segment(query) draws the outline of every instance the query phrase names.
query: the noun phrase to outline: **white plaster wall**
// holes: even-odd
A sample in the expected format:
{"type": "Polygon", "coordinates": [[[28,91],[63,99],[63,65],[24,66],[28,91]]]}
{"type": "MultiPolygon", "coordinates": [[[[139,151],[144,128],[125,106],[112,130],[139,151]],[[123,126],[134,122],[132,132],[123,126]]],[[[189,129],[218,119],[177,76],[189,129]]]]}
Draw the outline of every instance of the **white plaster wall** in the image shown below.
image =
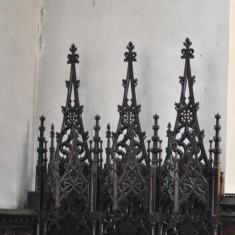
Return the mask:
{"type": "Polygon", "coordinates": [[[33,151],[33,139],[35,138],[33,134],[35,115],[35,93],[36,71],[37,18],[39,10],[37,1],[27,0],[20,1],[16,0],[1,0],[0,3],[0,68],[0,157],[0,208],[14,208],[23,206],[26,197],[26,193],[28,189],[32,188],[32,178],[34,165],[33,161],[35,157],[33,151]]]}
{"type": "Polygon", "coordinates": [[[123,62],[125,47],[131,39],[136,46],[137,62],[134,66],[135,76],[140,80],[137,89],[137,98],[142,107],[140,118],[143,130],[147,131],[147,138],[151,138],[152,132],[153,114],[157,112],[160,116],[160,135],[163,140],[163,147],[166,148],[166,126],[169,121],[174,123],[176,115],[173,103],[179,100],[181,88],[178,77],[183,74],[184,61],[180,59],[182,43],[187,36],[192,40],[195,51],[195,58],[192,62],[192,73],[196,75],[195,92],[196,101],[200,101],[200,108],[198,112],[201,129],[205,129],[206,136],[205,141],[205,146],[208,150],[208,141],[214,136],[214,116],[218,111],[222,116],[222,165],[224,170],[225,159],[226,127],[226,108],[228,40],[228,26],[229,8],[228,1],[212,0],[201,1],[189,0],[166,1],[155,0],[149,1],[135,0],[123,0],[119,1],[109,0],[98,1],[66,0],[44,0],[42,4],[42,18],[39,76],[37,116],[45,114],[47,128],[54,121],[56,129],[60,130],[62,118],[60,106],[65,104],[66,90],[64,80],[68,79],[70,67],[66,64],[69,45],[73,43],[77,45],[80,58],[80,63],[77,68],[77,76],[81,80],[80,95],[80,102],[85,106],[83,117],[86,130],[93,136],[94,117],[98,112],[101,117],[101,135],[105,137],[105,127],[109,121],[112,128],[116,129],[118,119],[117,104],[121,104],[123,92],[122,80],[126,75],[127,64],[123,62]]]}
{"type": "Polygon", "coordinates": [[[234,133],[235,127],[235,65],[235,10],[235,1],[230,0],[230,7],[229,40],[229,47],[228,80],[227,103],[227,142],[226,146],[227,150],[226,163],[226,191],[229,193],[234,193],[235,191],[234,177],[235,173],[235,147],[234,149],[235,143],[234,133]]]}

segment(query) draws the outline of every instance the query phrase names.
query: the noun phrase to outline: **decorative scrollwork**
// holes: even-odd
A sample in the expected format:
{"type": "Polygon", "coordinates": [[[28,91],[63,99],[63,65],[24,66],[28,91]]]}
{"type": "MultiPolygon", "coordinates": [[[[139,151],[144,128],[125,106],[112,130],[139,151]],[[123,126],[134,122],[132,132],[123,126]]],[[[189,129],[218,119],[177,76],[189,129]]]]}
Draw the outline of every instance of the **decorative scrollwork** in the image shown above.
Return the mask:
{"type": "Polygon", "coordinates": [[[133,51],[135,47],[132,42],[128,42],[130,43],[127,45],[128,52],[125,52],[124,54],[125,58],[124,61],[127,62],[132,62],[136,61],[136,59],[137,53],[133,51]]]}
{"type": "Polygon", "coordinates": [[[194,54],[194,49],[193,49],[189,47],[193,44],[192,43],[189,38],[186,38],[185,42],[183,42],[183,44],[186,48],[181,50],[182,54],[181,58],[183,59],[187,59],[194,58],[193,52],[194,54]]]}
{"type": "MultiPolygon", "coordinates": [[[[106,212],[106,215],[104,221],[104,233],[108,235],[110,231],[121,233],[121,229],[123,225],[124,221],[128,220],[132,225],[136,232],[142,229],[148,235],[147,216],[147,188],[149,176],[148,174],[149,165],[149,161],[144,143],[145,133],[141,131],[139,119],[140,105],[137,105],[135,90],[138,81],[134,79],[132,62],[136,60],[136,54],[133,50],[135,46],[130,42],[127,47],[128,51],[126,52],[124,61],[128,62],[127,78],[123,82],[124,91],[123,102],[121,106],[117,106],[120,116],[117,131],[113,135],[113,142],[112,153],[113,165],[112,169],[108,168],[109,174],[113,174],[112,188],[113,188],[111,197],[112,199],[112,204],[106,212]]],[[[110,181],[105,184],[110,185],[110,181]]]]}
{"type": "Polygon", "coordinates": [[[118,202],[123,200],[123,199],[127,200],[131,202],[136,200],[143,201],[142,203],[145,204],[146,202],[146,194],[147,190],[146,186],[147,184],[146,180],[141,173],[142,173],[140,167],[139,163],[136,160],[136,156],[134,144],[134,140],[133,137],[130,141],[130,145],[127,149],[127,153],[126,157],[125,162],[122,163],[123,172],[118,180],[119,189],[118,194],[118,202]]]}
{"type": "Polygon", "coordinates": [[[70,64],[72,64],[79,63],[78,58],[80,57],[78,56],[80,55],[76,54],[77,48],[73,43],[72,46],[70,48],[71,54],[68,55],[68,59],[67,63],[70,64]]]}
{"type": "Polygon", "coordinates": [[[137,201],[138,202],[124,202],[120,203],[118,207],[110,211],[109,212],[107,216],[105,218],[103,223],[104,225],[104,229],[103,234],[111,234],[113,233],[118,234],[122,234],[125,230],[125,224],[123,224],[124,221],[127,222],[127,226],[131,226],[132,230],[132,234],[139,234],[137,233],[148,235],[149,233],[149,226],[146,207],[137,201]]]}
{"type": "Polygon", "coordinates": [[[71,54],[68,55],[68,64],[71,64],[70,80],[65,82],[68,90],[66,105],[61,109],[64,116],[62,125],[61,132],[57,134],[57,146],[54,154],[52,152],[51,160],[48,167],[47,194],[52,197],[48,202],[50,206],[48,214],[47,225],[46,231],[53,229],[62,230],[68,220],[73,219],[75,222],[73,230],[79,230],[81,227],[90,233],[89,226],[87,225],[88,217],[89,187],[89,181],[88,177],[90,158],[90,154],[87,143],[88,133],[84,131],[83,123],[81,115],[83,111],[83,106],[80,105],[78,95],[79,82],[76,77],[76,73],[75,64],[79,62],[78,60],[79,56],[76,53],[77,49],[74,44],[70,47],[71,54]]]}
{"type": "MultiPolygon", "coordinates": [[[[130,234],[146,235],[153,234],[170,235],[187,234],[199,234],[208,235],[212,232],[212,219],[214,227],[218,224],[214,215],[218,215],[218,205],[212,205],[210,195],[220,187],[217,177],[221,174],[219,173],[220,136],[219,131],[221,127],[219,123],[220,115],[216,115],[216,136],[214,137],[215,149],[210,148],[211,159],[208,161],[203,142],[204,132],[200,130],[197,115],[199,104],[195,102],[193,88],[195,77],[191,75],[190,59],[194,57],[190,40],[186,38],[182,52],[182,57],[185,61],[184,76],[180,76],[181,92],[180,100],[175,106],[177,114],[174,129],[168,124],[167,136],[168,140],[166,151],[166,157],[162,166],[162,142],[158,135],[159,127],[158,122],[159,116],[154,114],[153,137],[148,142],[147,152],[145,145],[145,132],[142,132],[139,117],[141,106],[137,104],[136,93],[137,79],[134,79],[133,64],[137,55],[131,42],[127,46],[128,51],[124,55],[124,61],[128,62],[127,77],[123,82],[124,92],[122,104],[118,106],[119,120],[116,132],[112,133],[108,124],[106,134],[107,139],[106,160],[103,168],[102,143],[100,136],[100,117],[95,115],[95,134],[88,147],[88,133],[84,130],[82,118],[83,107],[80,103],[78,93],[79,82],[77,78],[75,65],[78,61],[77,48],[72,44],[68,58],[68,62],[71,66],[70,79],[65,83],[68,90],[66,104],[62,109],[63,119],[61,130],[57,135],[57,146],[54,148],[54,125],[51,130],[51,137],[50,160],[47,168],[47,152],[46,141],[44,137],[44,117],[41,118],[40,135],[39,140],[36,190],[42,197],[43,202],[40,209],[41,220],[45,229],[45,234],[68,234],[69,232],[83,234],[130,234]],[[217,181],[217,186],[212,189],[212,180],[217,181]],[[212,171],[212,166],[218,171],[212,171]],[[212,161],[212,152],[215,156],[212,161]],[[213,175],[212,179],[208,178],[213,175]]],[[[219,203],[219,198],[213,198],[214,203],[219,203]]]]}
{"type": "Polygon", "coordinates": [[[185,49],[182,49],[182,58],[186,60],[185,65],[185,73],[183,77],[180,77],[180,82],[182,86],[180,102],[175,104],[177,116],[173,132],[168,129],[168,141],[167,156],[163,166],[161,193],[162,197],[162,206],[171,205],[163,214],[163,222],[162,224],[163,234],[169,234],[170,232],[177,234],[180,230],[184,228],[184,224],[188,222],[194,224],[190,227],[195,228],[195,232],[208,231],[209,209],[208,191],[209,181],[205,172],[209,172],[210,170],[207,157],[203,143],[203,131],[200,131],[197,116],[197,112],[199,104],[195,103],[193,91],[193,84],[195,81],[195,77],[191,75],[190,58],[194,58],[193,54],[194,50],[190,48],[192,43],[187,38],[184,43],[185,49]],[[179,155],[179,167],[178,171],[179,179],[178,183],[173,183],[178,179],[175,179],[175,174],[174,153],[179,155]],[[179,209],[174,204],[178,196],[179,203],[179,209]],[[186,89],[188,90],[189,97],[186,97],[186,89]]]}

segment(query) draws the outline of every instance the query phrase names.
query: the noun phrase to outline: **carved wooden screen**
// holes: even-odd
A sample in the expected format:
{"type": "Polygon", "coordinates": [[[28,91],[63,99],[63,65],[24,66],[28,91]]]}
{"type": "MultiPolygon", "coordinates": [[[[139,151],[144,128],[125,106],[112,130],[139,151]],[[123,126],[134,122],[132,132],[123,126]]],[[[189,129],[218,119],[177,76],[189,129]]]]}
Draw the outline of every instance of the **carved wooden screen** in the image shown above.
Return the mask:
{"type": "Polygon", "coordinates": [[[215,128],[217,137],[213,137],[216,144],[215,149],[209,151],[215,153],[215,159],[213,169],[212,168],[212,158],[208,159],[203,143],[204,131],[201,131],[198,123],[197,112],[199,108],[199,103],[196,103],[194,97],[193,86],[196,77],[191,75],[190,59],[194,58],[194,50],[190,47],[192,43],[187,37],[184,43],[185,48],[183,49],[181,58],[185,60],[185,64],[184,75],[179,78],[182,89],[179,103],[175,103],[177,114],[175,125],[172,131],[169,123],[167,133],[168,141],[167,154],[162,169],[161,194],[161,204],[163,211],[160,226],[161,234],[195,234],[208,235],[214,232],[218,232],[218,217],[214,216],[218,211],[215,214],[214,208],[219,206],[213,197],[215,191],[216,198],[220,194],[220,190],[216,192],[219,182],[211,179],[215,177],[213,170],[218,165],[218,154],[220,153],[219,144],[220,140],[218,132],[220,128],[219,123],[220,116],[218,114],[215,116],[217,121],[215,128]]]}
{"type": "Polygon", "coordinates": [[[107,142],[105,163],[103,167],[103,143],[99,136],[99,116],[95,116],[95,135],[88,145],[88,134],[84,129],[82,117],[83,108],[80,104],[78,93],[79,82],[77,79],[75,66],[78,60],[77,48],[72,44],[68,58],[68,62],[71,66],[70,77],[66,84],[68,90],[66,104],[62,109],[63,119],[61,130],[56,137],[56,149],[54,145],[55,132],[53,124],[51,130],[50,159],[47,167],[47,143],[44,137],[44,116],[41,119],[38,154],[38,162],[36,170],[36,190],[39,204],[37,234],[60,235],[86,235],[120,235],[125,234],[150,235],[168,235],[177,234],[184,235],[193,234],[197,235],[219,234],[219,203],[222,190],[220,183],[220,151],[219,122],[220,116],[216,114],[216,134],[214,138],[216,148],[212,149],[212,140],[208,159],[203,143],[204,132],[200,130],[197,117],[198,103],[194,101],[193,86],[195,79],[191,74],[190,59],[194,57],[190,39],[185,40],[181,58],[185,60],[184,76],[179,78],[182,86],[180,101],[176,105],[177,116],[173,131],[169,123],[167,132],[168,142],[166,150],[166,157],[162,165],[162,158],[161,141],[158,135],[158,115],[154,115],[153,135],[152,140],[145,143],[145,132],[142,132],[139,117],[140,107],[137,103],[136,92],[137,79],[134,78],[133,65],[137,55],[131,42],[127,46],[128,51],[124,55],[128,65],[126,78],[123,82],[124,92],[122,104],[118,106],[119,120],[116,132],[111,132],[109,124],[106,132],[107,142]]]}
{"type": "Polygon", "coordinates": [[[68,56],[68,64],[71,64],[70,80],[65,82],[68,90],[66,105],[61,108],[64,116],[60,134],[57,132],[57,146],[54,154],[54,140],[53,125],[51,134],[52,140],[50,162],[48,165],[48,171],[46,193],[48,196],[48,209],[45,220],[45,234],[78,234],[91,234],[91,230],[88,218],[90,210],[89,206],[91,203],[89,200],[92,186],[90,178],[90,174],[92,173],[91,160],[91,152],[87,145],[88,133],[84,131],[82,118],[83,106],[80,105],[78,94],[79,81],[77,81],[75,64],[78,63],[78,54],[75,53],[77,49],[73,44],[70,49],[71,52],[68,56]]]}
{"type": "Polygon", "coordinates": [[[133,62],[136,61],[136,52],[134,52],[134,45],[130,42],[127,47],[128,52],[126,52],[124,61],[128,63],[127,75],[126,80],[123,80],[124,93],[123,98],[122,105],[117,107],[120,114],[118,126],[116,131],[113,135],[113,146],[111,150],[111,163],[109,159],[106,165],[111,164],[111,171],[106,174],[107,179],[105,181],[107,182],[109,178],[113,180],[107,186],[111,189],[108,192],[110,200],[105,212],[105,216],[103,222],[103,234],[149,234],[148,209],[148,191],[150,160],[145,147],[144,141],[145,137],[145,133],[141,131],[139,119],[140,105],[137,104],[135,89],[137,83],[137,79],[134,79],[133,66],[133,62]]]}

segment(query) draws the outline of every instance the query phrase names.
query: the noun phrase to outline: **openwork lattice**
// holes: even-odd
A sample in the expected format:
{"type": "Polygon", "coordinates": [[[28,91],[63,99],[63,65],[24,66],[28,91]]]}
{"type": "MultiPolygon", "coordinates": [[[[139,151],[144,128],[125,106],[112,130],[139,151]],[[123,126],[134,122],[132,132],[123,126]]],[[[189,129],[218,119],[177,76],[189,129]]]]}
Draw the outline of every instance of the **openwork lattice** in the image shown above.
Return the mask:
{"type": "Polygon", "coordinates": [[[168,123],[166,155],[162,164],[162,142],[158,135],[159,126],[158,124],[159,116],[154,114],[153,135],[152,140],[145,141],[145,133],[141,128],[139,116],[142,107],[137,103],[136,92],[137,81],[134,77],[133,64],[136,60],[137,54],[134,50],[134,44],[130,42],[124,55],[124,60],[127,64],[127,76],[123,82],[124,92],[122,104],[118,106],[119,120],[116,132],[112,132],[109,123],[106,130],[107,144],[105,151],[105,161],[103,166],[103,142],[99,135],[100,128],[99,123],[100,117],[96,114],[94,127],[95,135],[88,143],[88,134],[84,129],[82,117],[83,107],[80,103],[78,94],[79,82],[76,75],[76,66],[79,57],[75,45],[71,46],[68,61],[71,67],[70,78],[66,81],[67,93],[66,105],[62,107],[63,119],[61,130],[56,136],[56,147],[54,126],[52,125],[50,135],[49,161],[47,165],[47,142],[44,136],[45,127],[44,126],[45,118],[41,116],[38,156],[38,162],[36,170],[36,182],[35,199],[38,210],[38,219],[37,234],[66,234],[119,235],[128,234],[147,235],[200,234],[205,235],[218,234],[220,224],[219,207],[220,197],[223,191],[221,180],[220,159],[220,114],[216,115],[214,149],[211,140],[209,153],[207,157],[203,142],[204,132],[200,130],[197,114],[200,105],[195,102],[193,88],[195,77],[191,75],[191,69],[190,60],[195,57],[190,40],[186,38],[181,58],[185,60],[184,76],[180,77],[181,90],[180,101],[175,104],[177,115],[174,128],[168,123]]]}

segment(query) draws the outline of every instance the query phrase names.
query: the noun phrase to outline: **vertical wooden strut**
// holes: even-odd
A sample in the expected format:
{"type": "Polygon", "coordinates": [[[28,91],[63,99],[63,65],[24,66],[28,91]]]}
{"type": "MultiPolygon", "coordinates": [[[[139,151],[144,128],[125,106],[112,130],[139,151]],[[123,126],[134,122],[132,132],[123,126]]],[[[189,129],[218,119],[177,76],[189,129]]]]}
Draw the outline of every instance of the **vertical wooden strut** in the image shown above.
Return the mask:
{"type": "Polygon", "coordinates": [[[212,214],[213,230],[213,234],[216,235],[218,234],[220,209],[221,192],[221,174],[220,157],[221,151],[220,144],[221,140],[220,133],[221,128],[220,124],[220,120],[221,116],[218,114],[215,115],[216,123],[214,127],[215,131],[215,135],[213,139],[215,144],[215,146],[213,150],[214,155],[212,173],[212,195],[213,193],[212,202],[212,214]]]}
{"type": "Polygon", "coordinates": [[[107,140],[106,155],[106,164],[110,164],[111,156],[111,140],[112,134],[110,130],[111,128],[109,123],[107,126],[106,136],[107,140]]]}
{"type": "Polygon", "coordinates": [[[179,161],[178,156],[178,152],[175,153],[174,163],[175,161],[174,176],[174,213],[178,213],[179,211],[179,167],[178,165],[179,161]]]}
{"type": "Polygon", "coordinates": [[[161,187],[161,191],[160,204],[162,207],[165,207],[168,200],[173,201],[174,199],[173,190],[174,192],[174,166],[172,152],[172,138],[173,132],[171,129],[171,123],[168,123],[167,128],[167,138],[168,140],[166,150],[166,157],[164,161],[163,165],[161,169],[162,179],[160,183],[161,187]]]}
{"type": "Polygon", "coordinates": [[[42,116],[40,118],[40,125],[39,129],[40,133],[39,138],[38,136],[39,147],[37,150],[38,154],[38,158],[36,170],[36,179],[35,190],[41,193],[43,193],[43,182],[44,174],[43,176],[45,166],[44,161],[45,163],[45,152],[46,154],[45,143],[46,141],[44,135],[45,128],[44,125],[45,118],[46,117],[42,116]]]}
{"type": "Polygon", "coordinates": [[[92,213],[95,209],[96,211],[97,201],[97,175],[98,163],[100,151],[99,145],[100,143],[100,139],[99,134],[100,128],[99,124],[100,116],[96,115],[95,118],[96,123],[95,124],[94,128],[95,132],[95,136],[93,138],[94,146],[92,150],[93,155],[92,158],[91,177],[91,194],[90,209],[92,213]]]}
{"type": "Polygon", "coordinates": [[[99,124],[100,116],[97,114],[95,117],[95,124],[94,128],[95,132],[95,136],[93,138],[94,146],[92,149],[91,162],[92,160],[91,169],[91,174],[90,193],[90,210],[92,214],[94,214],[92,221],[92,230],[91,234],[94,235],[96,234],[97,224],[97,213],[96,215],[97,208],[97,204],[99,201],[101,195],[99,190],[96,185],[100,186],[99,178],[98,174],[101,172],[98,172],[99,165],[99,161],[103,162],[102,161],[102,159],[99,159],[102,151],[101,144],[101,140],[99,134],[100,128],[99,124]]]}
{"type": "Polygon", "coordinates": [[[36,169],[36,176],[35,191],[40,193],[39,194],[38,206],[39,210],[38,215],[38,219],[37,234],[41,234],[42,226],[42,221],[41,223],[42,217],[43,203],[45,195],[45,189],[47,170],[46,166],[45,155],[47,150],[45,145],[46,141],[44,135],[45,129],[44,125],[45,117],[43,116],[40,117],[40,122],[39,131],[40,133],[38,138],[39,146],[37,150],[38,154],[38,159],[36,169]]]}
{"type": "Polygon", "coordinates": [[[44,133],[45,129],[44,124],[45,118],[46,117],[42,116],[40,118],[40,124],[39,128],[40,134],[38,138],[39,146],[37,150],[38,154],[38,166],[43,165],[43,158],[45,151],[44,146],[45,140],[44,133]]]}
{"type": "Polygon", "coordinates": [[[157,173],[158,161],[159,147],[158,149],[159,141],[158,132],[159,128],[158,123],[159,116],[157,115],[155,115],[153,116],[154,120],[154,124],[152,128],[154,132],[152,139],[153,143],[153,146],[151,150],[152,156],[152,162],[150,166],[150,192],[149,197],[150,195],[149,202],[149,209],[150,213],[155,213],[156,211],[156,202],[158,202],[157,197],[158,197],[157,193],[157,189],[156,187],[160,184],[157,184],[157,173]]]}
{"type": "Polygon", "coordinates": [[[150,172],[149,193],[149,208],[151,227],[151,234],[154,235],[156,232],[157,210],[158,212],[160,205],[160,189],[161,191],[160,184],[160,171],[161,173],[160,166],[160,161],[161,161],[160,157],[161,149],[159,146],[161,141],[160,140],[158,134],[159,127],[158,122],[159,117],[156,113],[153,117],[154,119],[154,124],[152,128],[154,132],[152,138],[153,146],[150,151],[151,151],[152,155],[152,161],[150,165],[150,172]]]}
{"type": "Polygon", "coordinates": [[[50,163],[52,161],[55,149],[54,144],[54,140],[55,134],[54,130],[54,126],[52,123],[51,127],[50,136],[51,140],[50,149],[50,163]]]}
{"type": "Polygon", "coordinates": [[[100,187],[101,193],[100,192],[101,197],[101,201],[102,209],[103,209],[110,203],[111,199],[112,183],[113,183],[112,179],[113,171],[112,173],[111,156],[112,153],[111,142],[112,135],[110,125],[109,123],[107,126],[106,136],[107,140],[106,151],[106,162],[104,163],[104,167],[102,171],[102,179],[100,187]]]}

